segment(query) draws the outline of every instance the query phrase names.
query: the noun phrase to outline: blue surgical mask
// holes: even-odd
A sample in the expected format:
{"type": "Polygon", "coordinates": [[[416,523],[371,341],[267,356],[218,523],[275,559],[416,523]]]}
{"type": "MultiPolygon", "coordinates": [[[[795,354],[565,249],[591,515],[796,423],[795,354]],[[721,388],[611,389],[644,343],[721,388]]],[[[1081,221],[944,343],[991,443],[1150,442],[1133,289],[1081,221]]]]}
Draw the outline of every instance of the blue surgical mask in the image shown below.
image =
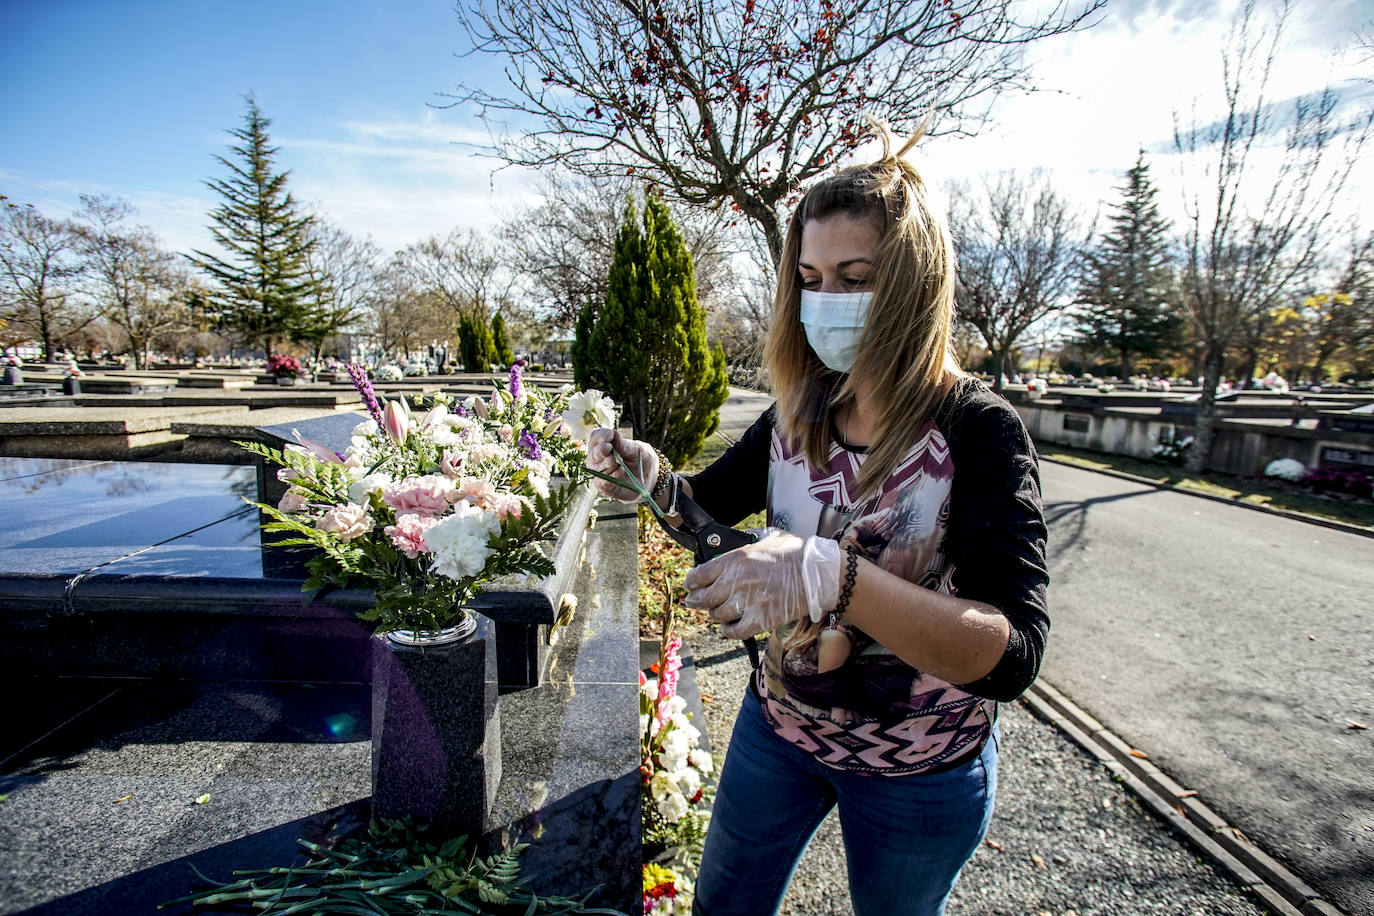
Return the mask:
{"type": "Polygon", "coordinates": [[[858,343],[866,322],[873,295],[871,291],[844,293],[825,293],[809,290],[801,290],[800,317],[809,343],[823,363],[833,371],[846,373],[851,370],[857,353],[858,343]]]}

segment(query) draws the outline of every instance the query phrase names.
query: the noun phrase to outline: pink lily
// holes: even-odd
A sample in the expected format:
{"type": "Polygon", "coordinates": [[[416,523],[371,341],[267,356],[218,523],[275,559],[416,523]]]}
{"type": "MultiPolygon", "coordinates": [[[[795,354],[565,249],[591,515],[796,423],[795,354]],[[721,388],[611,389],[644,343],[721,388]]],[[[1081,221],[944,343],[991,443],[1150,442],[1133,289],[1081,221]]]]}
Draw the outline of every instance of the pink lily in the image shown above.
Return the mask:
{"type": "Polygon", "coordinates": [[[344,463],[342,459],[332,450],[320,443],[302,436],[297,429],[293,429],[292,434],[300,445],[286,445],[288,449],[312,456],[327,463],[344,463]]]}
{"type": "Polygon", "coordinates": [[[403,443],[409,433],[410,419],[409,411],[403,401],[394,400],[388,401],[383,412],[382,426],[389,437],[398,444],[403,443]]]}

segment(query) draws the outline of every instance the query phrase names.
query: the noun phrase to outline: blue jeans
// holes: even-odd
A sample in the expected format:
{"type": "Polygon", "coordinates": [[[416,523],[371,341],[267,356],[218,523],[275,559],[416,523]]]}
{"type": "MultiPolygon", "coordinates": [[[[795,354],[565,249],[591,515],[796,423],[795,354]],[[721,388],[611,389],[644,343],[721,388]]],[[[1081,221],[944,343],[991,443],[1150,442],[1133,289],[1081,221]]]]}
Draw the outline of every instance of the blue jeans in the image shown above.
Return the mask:
{"type": "Polygon", "coordinates": [[[962,867],[982,842],[991,818],[997,779],[996,733],[977,758],[947,771],[899,777],[874,776],[831,769],[772,732],[752,692],[746,692],[722,770],[696,886],[693,916],[763,916],[777,912],[797,864],[823,818],[837,803],[848,865],[850,895],[856,916],[939,916],[962,867]]]}

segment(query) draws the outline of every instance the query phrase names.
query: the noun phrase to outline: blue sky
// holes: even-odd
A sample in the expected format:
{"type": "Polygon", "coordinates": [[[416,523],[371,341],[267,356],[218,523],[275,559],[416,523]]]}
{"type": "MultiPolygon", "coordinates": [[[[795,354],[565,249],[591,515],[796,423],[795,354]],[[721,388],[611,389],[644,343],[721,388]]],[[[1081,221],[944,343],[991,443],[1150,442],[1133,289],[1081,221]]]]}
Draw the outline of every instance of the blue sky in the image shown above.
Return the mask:
{"type": "MultiPolygon", "coordinates": [[[[341,225],[390,249],[456,226],[489,227],[531,196],[532,177],[479,158],[464,143],[486,139],[485,129],[462,109],[433,109],[459,81],[500,81],[499,61],[489,56],[456,57],[464,43],[451,0],[241,0],[233,4],[200,0],[0,0],[0,32],[8,39],[0,63],[0,85],[5,86],[5,128],[0,134],[0,192],[56,216],[70,213],[80,192],[126,197],[173,249],[208,244],[205,214],[215,201],[201,182],[222,170],[212,157],[227,152],[228,130],[242,122],[244,93],[251,91],[273,123],[271,131],[297,197],[341,225]]],[[[1174,111],[1214,111],[1221,79],[1217,47],[1235,0],[1111,0],[1099,26],[1036,49],[1040,82],[1052,92],[1002,102],[993,126],[980,139],[928,142],[924,153],[940,177],[972,178],[1001,168],[1046,168],[1089,205],[1117,184],[1139,148],[1168,143],[1174,111]]],[[[1299,3],[1271,96],[1280,99],[1350,77],[1357,69],[1332,51],[1374,15],[1372,0],[1299,3]]],[[[1154,173],[1167,191],[1168,157],[1161,154],[1154,173]]]]}

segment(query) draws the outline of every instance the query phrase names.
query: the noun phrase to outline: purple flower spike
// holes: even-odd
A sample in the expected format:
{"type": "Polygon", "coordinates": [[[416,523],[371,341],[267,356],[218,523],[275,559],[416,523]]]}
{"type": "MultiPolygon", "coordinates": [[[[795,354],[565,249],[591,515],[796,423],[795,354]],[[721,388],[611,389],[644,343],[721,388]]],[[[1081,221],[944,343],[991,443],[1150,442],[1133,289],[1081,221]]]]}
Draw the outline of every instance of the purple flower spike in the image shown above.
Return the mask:
{"type": "Polygon", "coordinates": [[[372,418],[380,427],[382,423],[382,412],[371,383],[363,366],[356,364],[348,364],[346,368],[354,386],[364,401],[366,407],[372,418]]]}
{"type": "Polygon", "coordinates": [[[542,453],[536,437],[530,430],[525,429],[519,437],[518,444],[521,450],[532,460],[538,460],[542,458],[542,453]]]}
{"type": "Polygon", "coordinates": [[[509,390],[512,398],[518,400],[522,393],[522,378],[521,373],[523,361],[518,361],[510,368],[510,373],[509,390]]]}

